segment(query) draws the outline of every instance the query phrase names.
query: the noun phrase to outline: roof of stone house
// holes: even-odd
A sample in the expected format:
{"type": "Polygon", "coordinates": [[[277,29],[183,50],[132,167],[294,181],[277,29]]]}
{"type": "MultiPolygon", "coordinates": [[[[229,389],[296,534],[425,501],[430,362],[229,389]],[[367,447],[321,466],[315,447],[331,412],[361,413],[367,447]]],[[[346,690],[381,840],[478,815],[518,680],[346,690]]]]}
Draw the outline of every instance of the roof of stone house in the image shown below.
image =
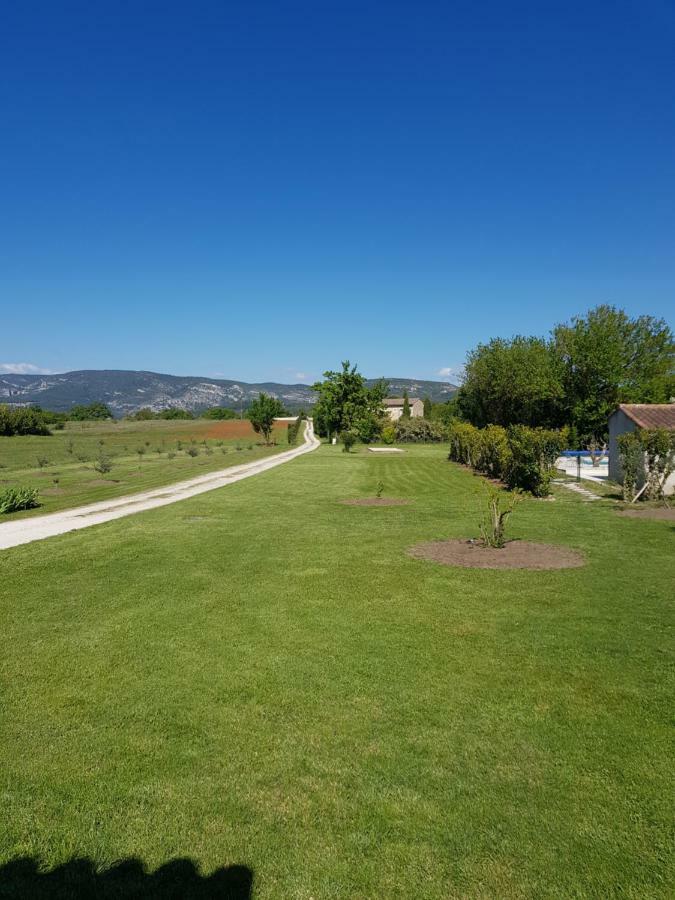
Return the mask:
{"type": "MultiPolygon", "coordinates": [[[[386,406],[393,406],[391,407],[399,406],[403,406],[404,402],[404,398],[385,398],[382,403],[386,406]]],[[[409,397],[409,403],[411,404],[419,400],[419,398],[413,397],[409,397]]]]}
{"type": "Polygon", "coordinates": [[[662,428],[668,430],[675,430],[675,403],[667,404],[620,404],[619,409],[641,428],[650,429],[662,428]]]}

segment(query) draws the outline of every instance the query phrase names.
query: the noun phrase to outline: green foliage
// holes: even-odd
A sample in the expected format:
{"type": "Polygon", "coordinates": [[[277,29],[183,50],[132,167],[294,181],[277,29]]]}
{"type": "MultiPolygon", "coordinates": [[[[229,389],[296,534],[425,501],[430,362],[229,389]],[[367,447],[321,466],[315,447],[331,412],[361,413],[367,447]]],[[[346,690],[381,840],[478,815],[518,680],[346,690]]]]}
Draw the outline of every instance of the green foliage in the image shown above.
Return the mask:
{"type": "Polygon", "coordinates": [[[574,318],[570,324],[557,326],[554,331],[554,350],[562,365],[564,406],[563,413],[564,421],[574,425],[585,444],[594,438],[601,442],[606,440],[608,418],[620,402],[649,403],[668,402],[675,391],[675,375],[673,365],[675,346],[672,332],[664,320],[645,315],[632,319],[623,311],[612,306],[602,305],[590,311],[586,316],[574,318]]]}
{"type": "Polygon", "coordinates": [[[485,495],[485,501],[482,519],[480,525],[480,530],[484,546],[492,548],[504,548],[506,541],[505,533],[507,522],[516,505],[523,498],[519,491],[514,491],[506,495],[492,485],[487,485],[485,495]]]}
{"type": "Polygon", "coordinates": [[[382,380],[369,389],[362,375],[347,361],[343,361],[341,371],[328,371],[324,373],[324,381],[315,383],[312,388],[320,395],[314,410],[315,431],[320,436],[330,439],[336,434],[353,429],[365,444],[377,439],[381,433],[385,421],[382,401],[386,395],[386,386],[382,380]]]}
{"type": "Polygon", "coordinates": [[[357,440],[357,434],[352,429],[347,429],[341,433],[340,438],[342,442],[343,446],[343,452],[349,453],[357,440]]]}
{"type": "Polygon", "coordinates": [[[101,474],[105,474],[111,471],[112,467],[112,462],[109,456],[101,451],[94,463],[94,469],[101,474]]]}
{"type": "Polygon", "coordinates": [[[608,417],[620,402],[646,403],[667,402],[675,392],[675,344],[671,330],[664,320],[643,316],[632,319],[622,310],[603,304],[568,323],[556,326],[550,338],[516,336],[508,341],[498,337],[468,353],[464,382],[457,395],[457,406],[461,416],[479,427],[496,424],[506,427],[517,424],[551,428],[565,425],[574,426],[574,447],[586,446],[593,440],[601,444],[607,439],[608,417]]]}
{"type": "Polygon", "coordinates": [[[560,424],[560,403],[562,399],[562,368],[550,343],[541,338],[517,336],[509,340],[496,338],[468,353],[464,382],[458,393],[457,402],[461,415],[479,427],[491,424],[506,426],[516,423],[535,426],[560,424]]]}
{"type": "Polygon", "coordinates": [[[181,408],[169,408],[158,412],[156,417],[159,419],[168,420],[190,420],[194,419],[194,415],[191,411],[181,408]]]}
{"type": "Polygon", "coordinates": [[[407,390],[404,390],[403,395],[403,406],[402,410],[401,419],[405,420],[409,420],[411,416],[410,402],[407,390]]]}
{"type": "Polygon", "coordinates": [[[49,460],[46,456],[42,455],[38,455],[36,460],[39,468],[43,468],[49,465],[49,460]]]}
{"type": "Polygon", "coordinates": [[[212,407],[205,410],[200,414],[201,418],[217,420],[231,420],[239,417],[237,412],[233,409],[222,407],[212,407]]]}
{"type": "Polygon", "coordinates": [[[480,432],[477,448],[478,452],[476,467],[490,477],[501,478],[510,464],[511,454],[507,430],[500,426],[490,425],[480,432]]]}
{"type": "Polygon", "coordinates": [[[188,456],[194,458],[198,456],[200,452],[198,446],[191,445],[187,447],[185,451],[188,456]]]}
{"type": "Polygon", "coordinates": [[[167,420],[190,420],[194,419],[193,413],[188,410],[180,408],[169,408],[158,411],[154,411],[148,407],[144,407],[129,415],[127,419],[134,421],[167,420]]]}
{"type": "Polygon", "coordinates": [[[647,474],[646,499],[653,500],[663,500],[665,496],[664,491],[666,482],[675,467],[675,433],[663,429],[641,430],[640,437],[644,451],[647,474]]]}
{"type": "Polygon", "coordinates": [[[381,480],[379,480],[376,487],[376,496],[378,499],[381,498],[384,491],[384,482],[381,480]]]}
{"type": "Polygon", "coordinates": [[[251,403],[248,412],[248,417],[255,432],[263,435],[265,442],[269,446],[275,418],[282,416],[284,412],[283,404],[276,398],[261,392],[258,398],[251,403]]]}
{"type": "Polygon", "coordinates": [[[72,407],[68,414],[68,418],[73,421],[99,420],[113,418],[112,413],[108,407],[101,402],[94,402],[87,405],[78,404],[72,407]]]}
{"type": "Polygon", "coordinates": [[[394,424],[394,428],[396,439],[401,442],[427,443],[432,442],[439,442],[445,440],[446,432],[441,424],[420,417],[404,419],[402,415],[394,424]]]}
{"type": "Polygon", "coordinates": [[[12,407],[1,403],[0,408],[0,436],[27,435],[49,435],[50,431],[41,410],[29,407],[12,407]]]}
{"type": "Polygon", "coordinates": [[[430,420],[432,416],[433,404],[431,399],[428,396],[423,399],[423,414],[425,419],[430,420]]]}
{"type": "Polygon", "coordinates": [[[644,473],[644,450],[639,431],[630,431],[619,435],[618,442],[619,454],[623,476],[622,492],[624,501],[632,502],[636,495],[639,476],[644,473]]]}
{"type": "Polygon", "coordinates": [[[555,462],[565,446],[567,436],[565,432],[515,425],[508,429],[509,458],[504,474],[504,479],[509,487],[524,490],[537,497],[546,497],[550,492],[550,483],[555,462]]]}
{"type": "Polygon", "coordinates": [[[396,429],[393,424],[384,427],[381,434],[382,440],[385,444],[390,445],[394,443],[396,438],[396,429]]]}
{"type": "Polygon", "coordinates": [[[18,511],[34,508],[39,506],[39,493],[37,489],[25,487],[14,488],[10,487],[3,490],[0,494],[0,514],[7,514],[18,511]]]}
{"type": "Polygon", "coordinates": [[[449,427],[450,459],[470,466],[491,477],[503,479],[511,488],[527,491],[540,498],[549,494],[551,477],[555,461],[564,448],[567,438],[566,430],[559,431],[521,426],[513,426],[507,430],[497,426],[480,429],[468,423],[454,421],[449,427]]]}
{"type": "Polygon", "coordinates": [[[441,423],[443,425],[448,426],[454,419],[461,418],[457,397],[455,396],[442,403],[431,404],[431,412],[428,417],[425,411],[425,417],[429,418],[433,421],[441,423]]]}
{"type": "Polygon", "coordinates": [[[287,440],[289,445],[295,445],[298,439],[300,427],[302,423],[302,420],[299,415],[293,422],[288,423],[287,430],[287,440]]]}

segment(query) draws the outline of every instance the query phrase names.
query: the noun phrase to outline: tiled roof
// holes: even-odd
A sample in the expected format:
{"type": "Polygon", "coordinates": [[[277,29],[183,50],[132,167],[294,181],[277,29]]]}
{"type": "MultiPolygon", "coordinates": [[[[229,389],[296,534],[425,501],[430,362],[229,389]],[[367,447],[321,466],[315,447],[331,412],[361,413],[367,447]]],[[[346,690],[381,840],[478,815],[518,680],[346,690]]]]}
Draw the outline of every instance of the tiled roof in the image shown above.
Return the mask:
{"type": "MultiPolygon", "coordinates": [[[[382,403],[386,406],[403,406],[404,402],[404,398],[385,398],[382,403]]],[[[408,402],[411,404],[417,401],[420,398],[410,397],[408,402]]]]}
{"type": "Polygon", "coordinates": [[[620,404],[619,409],[641,428],[650,429],[655,429],[659,428],[669,430],[675,430],[675,403],[668,404],[620,404]]]}

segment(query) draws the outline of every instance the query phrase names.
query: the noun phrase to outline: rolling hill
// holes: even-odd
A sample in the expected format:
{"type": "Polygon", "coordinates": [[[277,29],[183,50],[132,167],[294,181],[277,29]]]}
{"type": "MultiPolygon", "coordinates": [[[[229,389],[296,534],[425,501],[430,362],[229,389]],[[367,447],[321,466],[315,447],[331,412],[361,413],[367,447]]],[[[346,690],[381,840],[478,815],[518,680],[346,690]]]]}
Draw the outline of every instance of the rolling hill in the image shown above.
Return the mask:
{"type": "MultiPolygon", "coordinates": [[[[103,370],[83,370],[53,375],[4,374],[0,378],[0,402],[15,405],[37,404],[51,411],[68,411],[74,404],[87,404],[97,401],[107,404],[116,416],[120,417],[146,406],[156,411],[167,408],[182,408],[195,412],[214,406],[245,407],[262,391],[278,397],[291,410],[312,406],[317,396],[306,384],[255,383],[190,376],[176,376],[143,371],[103,370]]],[[[400,396],[406,389],[410,396],[429,397],[435,402],[447,401],[458,388],[450,383],[399,378],[386,378],[390,396],[400,396]]]]}

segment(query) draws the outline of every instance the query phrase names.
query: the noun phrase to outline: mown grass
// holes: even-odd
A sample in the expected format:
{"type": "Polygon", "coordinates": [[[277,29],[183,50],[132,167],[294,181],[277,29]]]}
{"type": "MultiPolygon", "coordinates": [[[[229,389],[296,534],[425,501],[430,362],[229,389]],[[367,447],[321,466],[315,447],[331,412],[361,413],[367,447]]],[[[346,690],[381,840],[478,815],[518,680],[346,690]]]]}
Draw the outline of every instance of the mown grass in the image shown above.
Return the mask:
{"type": "Polygon", "coordinates": [[[101,867],[135,856],[152,869],[176,856],[191,857],[204,873],[233,863],[251,867],[256,898],[431,898],[670,897],[672,790],[669,723],[673,564],[671,524],[618,518],[606,503],[583,503],[566,491],[555,503],[524,501],[512,519],[514,536],[580,547],[589,561],[584,569],[530,573],[448,568],[407,557],[406,548],[420,540],[477,535],[479,479],[445,461],[443,447],[407,448],[404,456],[383,458],[326,447],[254,479],[151,512],[0,554],[3,701],[0,733],[3,791],[0,861],[28,855],[47,867],[84,855],[101,867]],[[343,507],[339,498],[372,495],[380,479],[387,495],[412,498],[412,505],[383,508],[343,507]]]}
{"type": "Polygon", "coordinates": [[[264,447],[248,422],[217,422],[205,420],[169,421],[68,422],[64,431],[54,431],[50,436],[22,436],[0,437],[0,489],[18,486],[37,488],[40,493],[40,508],[1,516],[0,523],[13,518],[37,515],[148,490],[226,467],[252,461],[287,448],[285,423],[279,423],[274,433],[278,446],[264,447]],[[101,454],[108,458],[112,467],[108,473],[96,472],[95,463],[101,454]],[[238,437],[212,437],[220,429],[226,436],[230,425],[244,433],[238,437]],[[192,449],[197,451],[197,456],[191,456],[192,449]]]}

